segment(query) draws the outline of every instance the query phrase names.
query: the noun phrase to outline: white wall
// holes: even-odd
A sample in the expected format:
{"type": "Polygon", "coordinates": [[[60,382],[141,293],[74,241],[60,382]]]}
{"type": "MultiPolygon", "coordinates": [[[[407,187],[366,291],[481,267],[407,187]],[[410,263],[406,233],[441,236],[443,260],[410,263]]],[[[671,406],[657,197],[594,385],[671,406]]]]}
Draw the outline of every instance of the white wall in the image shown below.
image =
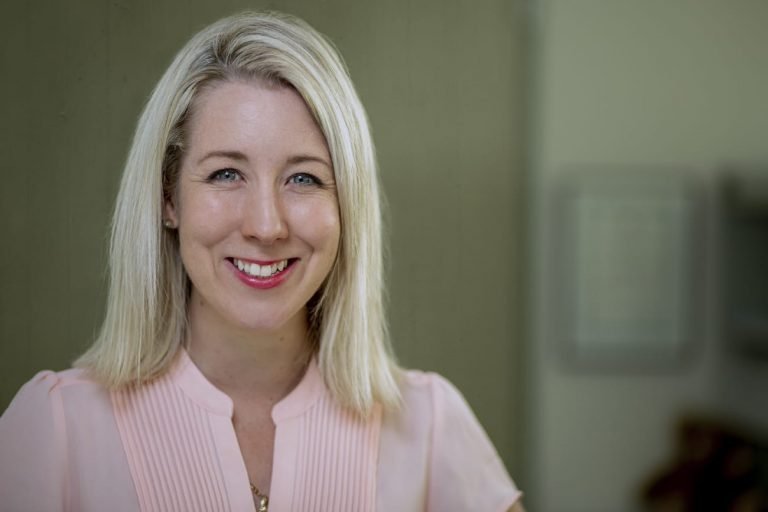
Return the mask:
{"type": "Polygon", "coordinates": [[[697,174],[711,195],[716,169],[725,162],[768,163],[768,2],[756,0],[542,0],[532,5],[532,19],[531,120],[532,128],[531,162],[534,211],[532,226],[532,303],[528,456],[531,472],[527,491],[530,509],[546,512],[616,512],[636,510],[635,500],[642,480],[665,461],[671,447],[670,430],[682,411],[721,411],[768,428],[767,405],[759,389],[768,389],[765,365],[745,371],[740,364],[725,356],[719,337],[715,224],[709,224],[708,250],[700,255],[707,271],[701,278],[704,308],[698,351],[681,369],[663,372],[609,373],[574,371],[557,356],[553,313],[559,285],[552,277],[550,191],[559,176],[574,167],[593,165],[683,167],[697,174]]]}

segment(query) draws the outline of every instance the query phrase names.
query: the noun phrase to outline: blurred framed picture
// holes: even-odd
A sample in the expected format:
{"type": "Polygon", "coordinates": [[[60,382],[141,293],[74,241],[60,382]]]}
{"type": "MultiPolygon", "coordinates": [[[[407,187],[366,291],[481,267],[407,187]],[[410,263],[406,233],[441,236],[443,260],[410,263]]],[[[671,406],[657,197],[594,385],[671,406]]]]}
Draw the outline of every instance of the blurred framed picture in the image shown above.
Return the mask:
{"type": "Polygon", "coordinates": [[[682,171],[655,169],[606,170],[566,172],[559,185],[556,203],[558,266],[559,336],[567,363],[586,368],[655,368],[674,366],[683,362],[694,341],[698,276],[701,270],[700,231],[700,200],[695,181],[682,171]]]}

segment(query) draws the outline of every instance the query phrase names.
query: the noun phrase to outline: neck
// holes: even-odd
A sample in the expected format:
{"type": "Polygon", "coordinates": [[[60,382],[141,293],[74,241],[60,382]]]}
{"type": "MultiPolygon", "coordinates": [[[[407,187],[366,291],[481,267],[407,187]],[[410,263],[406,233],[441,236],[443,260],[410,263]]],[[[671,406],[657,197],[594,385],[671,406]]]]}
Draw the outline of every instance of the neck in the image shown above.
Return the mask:
{"type": "Polygon", "coordinates": [[[312,354],[306,314],[302,313],[276,331],[255,331],[230,325],[203,308],[194,306],[199,301],[191,300],[190,304],[187,343],[187,349],[192,360],[209,381],[233,399],[274,405],[288,394],[300,381],[312,354]]]}

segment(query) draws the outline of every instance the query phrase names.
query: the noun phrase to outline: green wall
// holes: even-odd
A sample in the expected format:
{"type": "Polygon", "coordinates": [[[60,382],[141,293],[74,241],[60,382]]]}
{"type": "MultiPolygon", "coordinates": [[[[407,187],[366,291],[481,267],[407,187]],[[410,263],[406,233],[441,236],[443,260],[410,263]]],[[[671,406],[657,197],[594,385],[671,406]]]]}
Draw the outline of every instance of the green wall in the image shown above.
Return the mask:
{"type": "Polygon", "coordinates": [[[91,342],[104,310],[106,243],[110,213],[121,169],[138,114],[153,85],[180,46],[198,29],[221,16],[247,8],[271,8],[297,14],[333,38],[345,57],[372,121],[389,207],[390,240],[389,273],[392,332],[401,361],[408,366],[438,370],[453,380],[464,392],[515,474],[519,474],[522,262],[521,250],[524,198],[522,191],[522,13],[515,2],[499,0],[361,2],[352,0],[261,2],[117,0],[25,2],[14,0],[0,7],[3,78],[0,82],[2,173],[0,200],[0,408],[4,408],[20,385],[41,368],[62,369],[91,342]]]}

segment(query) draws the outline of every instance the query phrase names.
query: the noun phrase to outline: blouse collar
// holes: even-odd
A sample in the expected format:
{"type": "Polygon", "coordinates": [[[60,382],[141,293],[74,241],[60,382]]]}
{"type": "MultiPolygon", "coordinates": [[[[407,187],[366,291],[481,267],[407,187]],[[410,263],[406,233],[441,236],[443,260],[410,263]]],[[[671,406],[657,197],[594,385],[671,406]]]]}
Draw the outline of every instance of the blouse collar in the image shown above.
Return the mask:
{"type": "MultiPolygon", "coordinates": [[[[170,373],[170,377],[184,392],[191,399],[196,403],[214,414],[232,417],[234,410],[233,403],[230,397],[211,383],[193,362],[185,348],[180,348],[180,353],[170,373]]],[[[321,397],[328,392],[317,364],[316,356],[310,360],[304,375],[298,385],[272,408],[272,418],[276,425],[285,420],[301,415],[311,408],[321,397]]]]}

